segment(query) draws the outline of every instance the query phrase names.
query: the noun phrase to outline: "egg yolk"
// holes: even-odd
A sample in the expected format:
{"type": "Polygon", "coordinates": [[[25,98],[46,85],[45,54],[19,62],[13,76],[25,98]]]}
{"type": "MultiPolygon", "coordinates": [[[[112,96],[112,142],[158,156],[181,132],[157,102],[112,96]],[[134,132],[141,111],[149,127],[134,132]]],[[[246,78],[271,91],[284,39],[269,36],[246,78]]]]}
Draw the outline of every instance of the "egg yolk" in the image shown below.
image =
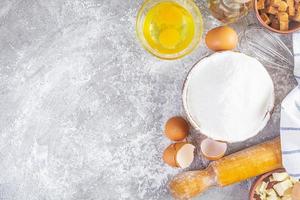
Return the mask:
{"type": "Polygon", "coordinates": [[[150,47],[163,54],[170,54],[177,53],[187,48],[193,39],[195,30],[194,20],[190,12],[188,12],[185,8],[174,2],[162,2],[157,4],[150,9],[146,15],[143,28],[143,32],[146,40],[150,47]]]}
{"type": "Polygon", "coordinates": [[[181,23],[182,19],[182,15],[179,8],[172,6],[171,7],[169,3],[167,4],[162,4],[157,8],[158,12],[158,14],[156,18],[154,18],[154,21],[159,25],[167,24],[170,25],[176,25],[181,23]]]}
{"type": "Polygon", "coordinates": [[[180,40],[180,36],[179,32],[175,29],[173,28],[169,28],[171,29],[167,29],[161,32],[159,36],[159,41],[162,46],[166,48],[172,49],[173,48],[178,44],[180,40]]]}

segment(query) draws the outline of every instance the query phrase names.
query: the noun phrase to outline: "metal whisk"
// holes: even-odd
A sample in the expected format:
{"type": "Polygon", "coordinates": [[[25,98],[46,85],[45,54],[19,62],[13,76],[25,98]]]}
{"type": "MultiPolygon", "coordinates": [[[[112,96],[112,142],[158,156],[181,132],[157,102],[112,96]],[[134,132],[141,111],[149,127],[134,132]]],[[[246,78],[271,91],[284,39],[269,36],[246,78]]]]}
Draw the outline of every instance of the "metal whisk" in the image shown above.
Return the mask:
{"type": "Polygon", "coordinates": [[[293,55],[291,51],[285,44],[277,35],[273,34],[261,27],[255,24],[250,24],[244,31],[239,34],[240,40],[239,47],[239,51],[255,57],[262,62],[268,67],[287,70],[292,70],[293,62],[293,55]]]}

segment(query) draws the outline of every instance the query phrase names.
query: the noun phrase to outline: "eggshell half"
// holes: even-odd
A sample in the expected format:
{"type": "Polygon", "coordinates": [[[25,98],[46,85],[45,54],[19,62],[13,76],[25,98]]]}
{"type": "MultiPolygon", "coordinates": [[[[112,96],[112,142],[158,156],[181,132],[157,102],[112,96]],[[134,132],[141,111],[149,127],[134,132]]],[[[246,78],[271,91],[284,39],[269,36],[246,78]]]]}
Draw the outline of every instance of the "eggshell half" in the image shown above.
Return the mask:
{"type": "Polygon", "coordinates": [[[166,148],[163,154],[163,159],[165,163],[173,167],[177,167],[184,168],[188,167],[193,161],[194,157],[194,152],[195,146],[186,142],[178,142],[180,143],[171,144],[166,148]]]}
{"type": "Polygon", "coordinates": [[[195,146],[194,146],[191,144],[188,143],[184,145],[177,151],[176,158],[177,163],[181,168],[185,168],[190,166],[194,159],[194,154],[195,146]]]}
{"type": "Polygon", "coordinates": [[[173,144],[169,145],[164,151],[163,156],[163,161],[167,164],[173,167],[178,167],[175,159],[176,150],[175,148],[175,144],[173,144]]]}
{"type": "Polygon", "coordinates": [[[209,138],[205,138],[201,143],[201,151],[204,156],[209,160],[215,160],[219,159],[225,155],[227,148],[227,144],[222,142],[219,142],[209,138]]]}

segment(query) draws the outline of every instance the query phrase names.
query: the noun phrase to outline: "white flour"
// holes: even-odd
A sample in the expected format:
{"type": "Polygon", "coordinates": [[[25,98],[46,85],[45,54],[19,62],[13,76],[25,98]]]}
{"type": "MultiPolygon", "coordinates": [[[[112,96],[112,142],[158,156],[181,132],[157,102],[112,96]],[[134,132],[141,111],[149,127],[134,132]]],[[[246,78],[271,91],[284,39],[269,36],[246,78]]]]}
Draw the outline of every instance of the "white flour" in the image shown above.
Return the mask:
{"type": "Polygon", "coordinates": [[[197,126],[202,133],[214,139],[231,142],[242,141],[251,137],[258,133],[265,125],[269,118],[269,115],[265,115],[272,109],[274,102],[274,90],[273,83],[268,73],[260,62],[253,58],[241,53],[231,52],[227,52],[217,53],[202,60],[193,68],[189,75],[186,83],[184,92],[186,96],[186,108],[189,112],[191,121],[197,126]]]}

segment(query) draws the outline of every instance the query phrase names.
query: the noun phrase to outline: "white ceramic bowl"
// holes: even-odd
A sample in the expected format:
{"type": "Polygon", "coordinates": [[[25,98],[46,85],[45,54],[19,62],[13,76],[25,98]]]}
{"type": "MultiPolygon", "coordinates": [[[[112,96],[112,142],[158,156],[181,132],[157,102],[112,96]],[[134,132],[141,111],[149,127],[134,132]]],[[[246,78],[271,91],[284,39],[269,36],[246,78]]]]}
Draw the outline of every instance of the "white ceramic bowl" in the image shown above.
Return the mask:
{"type": "Polygon", "coordinates": [[[240,142],[245,140],[258,134],[266,125],[270,118],[274,105],[275,97],[274,93],[274,89],[273,87],[273,91],[268,100],[269,104],[268,108],[265,113],[264,117],[259,126],[255,127],[255,131],[246,137],[243,138],[238,140],[231,140],[224,137],[225,138],[217,138],[208,132],[203,131],[200,126],[192,116],[187,100],[187,95],[189,86],[189,82],[192,76],[193,76],[193,72],[196,68],[200,66],[199,63],[204,62],[202,61],[216,54],[223,53],[225,52],[219,52],[208,56],[207,56],[201,59],[192,67],[187,76],[184,83],[183,88],[183,92],[182,96],[183,100],[183,104],[185,112],[186,112],[187,118],[191,124],[196,130],[210,138],[220,141],[232,143],[235,142],[240,142]]]}

